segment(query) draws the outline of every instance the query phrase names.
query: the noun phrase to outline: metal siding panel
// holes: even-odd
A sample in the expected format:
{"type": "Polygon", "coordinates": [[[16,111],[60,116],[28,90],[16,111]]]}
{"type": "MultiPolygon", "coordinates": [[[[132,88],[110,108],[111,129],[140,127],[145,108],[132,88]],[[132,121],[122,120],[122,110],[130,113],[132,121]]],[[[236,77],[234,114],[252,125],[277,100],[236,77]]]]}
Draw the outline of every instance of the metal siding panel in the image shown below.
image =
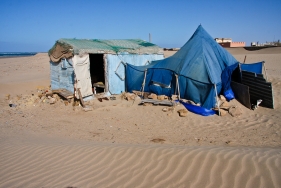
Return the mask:
{"type": "Polygon", "coordinates": [[[262,99],[262,103],[259,105],[262,106],[270,108],[274,108],[274,101],[272,84],[264,79],[262,74],[256,74],[251,72],[243,71],[242,72],[242,84],[249,86],[249,88],[251,103],[254,104],[258,99],[262,99]]]}
{"type": "Polygon", "coordinates": [[[59,82],[52,80],[51,81],[51,88],[52,90],[59,89],[59,82]]]}
{"type": "Polygon", "coordinates": [[[74,90],[74,73],[73,68],[72,66],[68,64],[66,67],[67,68],[62,68],[62,62],[56,63],[51,62],[50,64],[50,68],[51,72],[50,71],[51,83],[51,88],[54,89],[60,89],[60,88],[69,90],[71,92],[75,91],[74,90]]]}
{"type": "Polygon", "coordinates": [[[59,67],[58,63],[50,62],[50,70],[51,84],[51,88],[54,89],[58,89],[59,87],[59,72],[58,67],[59,67]]]}
{"type": "Polygon", "coordinates": [[[232,81],[231,84],[232,89],[234,93],[235,98],[242,104],[248,108],[251,109],[250,96],[249,91],[249,87],[245,85],[232,81]]]}

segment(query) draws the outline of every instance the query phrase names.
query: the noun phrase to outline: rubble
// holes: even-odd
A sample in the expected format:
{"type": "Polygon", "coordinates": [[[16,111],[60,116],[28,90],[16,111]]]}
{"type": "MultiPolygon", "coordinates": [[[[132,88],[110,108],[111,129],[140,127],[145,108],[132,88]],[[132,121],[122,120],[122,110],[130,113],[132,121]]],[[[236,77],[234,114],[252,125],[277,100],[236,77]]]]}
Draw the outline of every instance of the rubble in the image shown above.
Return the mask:
{"type": "Polygon", "coordinates": [[[132,93],[128,93],[124,92],[121,94],[121,99],[124,99],[128,101],[133,100],[135,100],[136,96],[136,95],[132,93]]]}
{"type": "Polygon", "coordinates": [[[219,109],[220,115],[220,116],[224,116],[227,115],[228,111],[227,111],[223,109],[219,109]]]}
{"type": "Polygon", "coordinates": [[[156,94],[152,93],[149,95],[148,96],[149,99],[157,100],[158,96],[156,94]]]}
{"type": "Polygon", "coordinates": [[[164,100],[168,99],[168,97],[164,95],[158,95],[157,98],[159,100],[164,100]]]}
{"type": "Polygon", "coordinates": [[[188,110],[186,109],[181,109],[176,112],[178,112],[180,117],[186,117],[188,113],[188,110]]]}
{"type": "Polygon", "coordinates": [[[236,106],[233,106],[228,109],[230,110],[228,110],[230,115],[234,117],[240,116],[242,113],[242,112],[240,108],[236,106]]]}
{"type": "Polygon", "coordinates": [[[10,94],[6,94],[5,96],[5,100],[10,100],[10,94]]]}
{"type": "Polygon", "coordinates": [[[172,111],[173,112],[175,108],[173,107],[166,107],[161,110],[164,112],[172,111]]]}

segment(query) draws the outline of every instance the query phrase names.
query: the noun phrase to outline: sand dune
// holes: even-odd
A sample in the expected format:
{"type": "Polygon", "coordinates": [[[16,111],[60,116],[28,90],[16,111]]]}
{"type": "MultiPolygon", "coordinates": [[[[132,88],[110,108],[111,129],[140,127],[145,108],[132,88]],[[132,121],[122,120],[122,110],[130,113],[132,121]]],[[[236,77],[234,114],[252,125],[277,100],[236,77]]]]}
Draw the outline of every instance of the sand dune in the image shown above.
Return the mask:
{"type": "Polygon", "coordinates": [[[230,187],[278,187],[281,183],[280,175],[281,163],[280,153],[281,149],[271,148],[252,148],[240,147],[236,148],[230,147],[193,147],[153,145],[124,145],[119,144],[115,145],[76,141],[54,140],[45,142],[43,137],[40,142],[28,139],[18,142],[13,138],[9,138],[5,143],[1,142],[1,169],[0,174],[1,178],[0,187],[65,187],[69,186],[78,187],[230,187]]]}
{"type": "MultiPolygon", "coordinates": [[[[67,106],[61,101],[52,105],[45,103],[35,103],[34,99],[37,94],[36,86],[49,86],[49,60],[47,54],[40,54],[30,57],[0,59],[0,149],[0,187],[53,187],[146,187],[275,187],[281,187],[281,116],[281,79],[280,52],[269,53],[264,48],[257,53],[247,53],[246,63],[253,63],[265,59],[268,79],[273,83],[275,110],[261,107],[254,111],[246,108],[234,100],[230,103],[240,107],[243,114],[235,118],[229,115],[221,117],[216,116],[204,117],[189,113],[187,117],[181,118],[175,111],[184,107],[179,105],[174,112],[162,112],[162,106],[139,106],[137,101],[133,102],[119,99],[101,102],[94,100],[92,104],[94,111],[83,112],[80,107],[67,106]],[[19,105],[15,108],[8,106],[10,100],[19,105]],[[6,94],[12,95],[9,100],[4,99],[6,94]]],[[[245,56],[244,51],[240,49],[233,54],[239,61],[243,61],[245,56]]]]}

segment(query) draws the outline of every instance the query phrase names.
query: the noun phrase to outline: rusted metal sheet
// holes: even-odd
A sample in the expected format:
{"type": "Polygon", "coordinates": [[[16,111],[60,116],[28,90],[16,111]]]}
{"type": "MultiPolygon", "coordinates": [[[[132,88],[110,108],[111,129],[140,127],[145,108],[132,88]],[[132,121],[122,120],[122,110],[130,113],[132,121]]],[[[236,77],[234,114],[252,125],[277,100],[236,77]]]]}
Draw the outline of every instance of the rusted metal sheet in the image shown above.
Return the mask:
{"type": "Polygon", "coordinates": [[[251,104],[256,104],[256,103],[258,99],[262,99],[262,103],[259,105],[262,106],[270,108],[274,108],[274,101],[272,84],[271,83],[266,81],[262,74],[258,74],[251,72],[246,71],[242,71],[242,84],[249,86],[250,100],[251,104]]]}
{"type": "Polygon", "coordinates": [[[234,93],[235,98],[242,104],[248,108],[251,109],[250,95],[249,91],[249,87],[240,83],[239,83],[232,81],[231,83],[231,87],[234,93]]]}

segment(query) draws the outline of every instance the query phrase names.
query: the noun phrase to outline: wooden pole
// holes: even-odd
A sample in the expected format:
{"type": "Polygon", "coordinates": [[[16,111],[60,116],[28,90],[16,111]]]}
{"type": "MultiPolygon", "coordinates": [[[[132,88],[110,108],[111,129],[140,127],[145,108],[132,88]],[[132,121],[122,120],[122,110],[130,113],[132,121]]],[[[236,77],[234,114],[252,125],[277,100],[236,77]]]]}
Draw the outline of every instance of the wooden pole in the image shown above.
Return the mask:
{"type": "Polygon", "coordinates": [[[143,98],[144,96],[144,90],[146,77],[147,72],[147,68],[145,71],[144,79],[142,85],[142,94],[141,92],[143,98]]]}
{"type": "Polygon", "coordinates": [[[246,60],[246,56],[247,58],[246,54],[243,62],[243,64],[244,64],[246,60]]]}
{"type": "Polygon", "coordinates": [[[175,96],[178,88],[178,82],[177,75],[175,75],[176,77],[176,83],[175,94],[174,92],[175,96]]]}
{"type": "Polygon", "coordinates": [[[266,71],[265,62],[263,60],[262,64],[263,62],[264,71],[266,78],[267,81],[267,75],[266,71]]]}
{"type": "Polygon", "coordinates": [[[219,116],[221,116],[220,112],[220,108],[218,100],[218,96],[217,91],[216,84],[214,84],[216,95],[216,100],[219,114],[219,116]]]}
{"type": "Polygon", "coordinates": [[[177,83],[178,94],[179,98],[178,96],[179,100],[180,100],[180,91],[178,79],[178,75],[176,75],[177,83]]]}
{"type": "Polygon", "coordinates": [[[77,90],[81,104],[84,109],[85,106],[82,95],[81,96],[80,88],[77,89],[77,90]]]}
{"type": "Polygon", "coordinates": [[[107,65],[107,55],[104,54],[103,57],[104,72],[105,83],[104,84],[105,86],[104,91],[105,93],[109,92],[108,76],[107,65]]]}

